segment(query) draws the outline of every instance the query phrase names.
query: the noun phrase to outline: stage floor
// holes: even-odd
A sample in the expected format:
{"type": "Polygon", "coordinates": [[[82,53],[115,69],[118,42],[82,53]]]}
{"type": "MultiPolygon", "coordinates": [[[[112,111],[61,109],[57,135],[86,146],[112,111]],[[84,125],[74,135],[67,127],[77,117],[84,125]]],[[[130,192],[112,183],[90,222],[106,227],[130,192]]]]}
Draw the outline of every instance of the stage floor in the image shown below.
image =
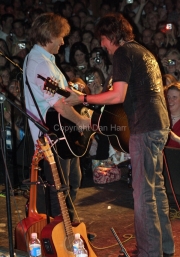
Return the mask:
{"type": "MultiPolygon", "coordinates": [[[[127,186],[127,172],[123,169],[121,181],[119,181],[103,185],[94,184],[93,180],[91,175],[87,174],[84,177],[82,181],[82,185],[78,193],[78,196],[75,205],[76,210],[81,221],[85,223],[88,232],[96,234],[96,238],[91,242],[91,246],[97,257],[119,257],[121,248],[117,242],[111,230],[113,227],[127,252],[131,257],[135,256],[136,244],[134,234],[133,217],[134,219],[133,204],[132,189],[127,186]]],[[[27,200],[19,190],[19,194],[10,197],[11,203],[11,213],[13,232],[14,234],[14,229],[21,219],[25,218],[25,205],[27,200]]],[[[173,198],[170,195],[171,218],[172,226],[176,249],[175,257],[180,257],[180,216],[177,211],[177,207],[173,198]]],[[[6,197],[0,195],[1,206],[0,209],[0,245],[9,249],[9,240],[7,222],[6,201],[6,197]]],[[[5,186],[0,186],[0,192],[4,187],[5,186]]],[[[1,246],[0,251],[1,253],[1,246]]]]}

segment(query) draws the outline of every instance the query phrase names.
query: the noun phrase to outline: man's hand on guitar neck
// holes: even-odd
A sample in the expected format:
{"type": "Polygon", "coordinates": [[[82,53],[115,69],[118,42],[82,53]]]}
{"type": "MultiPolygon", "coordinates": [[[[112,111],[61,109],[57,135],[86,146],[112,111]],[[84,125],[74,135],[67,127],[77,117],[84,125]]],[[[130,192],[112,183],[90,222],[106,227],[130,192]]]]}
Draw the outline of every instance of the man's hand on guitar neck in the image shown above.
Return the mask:
{"type": "Polygon", "coordinates": [[[68,97],[68,102],[67,100],[66,102],[67,98],[63,98],[62,101],[64,104],[68,105],[68,104],[72,106],[73,106],[83,103],[84,96],[85,95],[80,92],[78,93],[77,91],[73,90],[69,89],[71,88],[66,88],[66,91],[68,91],[72,94],[68,97]]]}

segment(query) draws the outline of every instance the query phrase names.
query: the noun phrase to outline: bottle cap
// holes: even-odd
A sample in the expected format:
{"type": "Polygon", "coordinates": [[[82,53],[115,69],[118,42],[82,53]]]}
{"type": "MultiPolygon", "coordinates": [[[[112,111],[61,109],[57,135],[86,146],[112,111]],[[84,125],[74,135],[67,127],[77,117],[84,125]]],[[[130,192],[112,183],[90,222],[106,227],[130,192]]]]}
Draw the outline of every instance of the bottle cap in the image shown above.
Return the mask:
{"type": "Polygon", "coordinates": [[[80,234],[78,233],[75,234],[75,239],[80,239],[80,234]]]}
{"type": "Polygon", "coordinates": [[[37,233],[32,233],[31,236],[31,238],[37,238],[37,233]]]}

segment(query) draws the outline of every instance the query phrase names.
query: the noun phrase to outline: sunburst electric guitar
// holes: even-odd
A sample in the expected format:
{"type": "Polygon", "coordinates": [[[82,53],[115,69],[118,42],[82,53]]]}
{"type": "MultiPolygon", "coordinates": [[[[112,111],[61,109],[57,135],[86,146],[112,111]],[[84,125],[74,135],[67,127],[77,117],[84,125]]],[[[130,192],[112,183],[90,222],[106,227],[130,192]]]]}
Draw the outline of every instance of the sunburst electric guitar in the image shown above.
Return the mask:
{"type": "Polygon", "coordinates": [[[60,217],[55,218],[54,220],[42,229],[41,234],[41,238],[42,244],[46,257],[74,257],[73,250],[73,242],[75,233],[80,233],[82,239],[83,239],[86,250],[87,249],[89,257],[96,257],[96,256],[90,245],[88,241],[86,229],[85,224],[81,223],[74,227],[72,226],[67,208],[64,194],[61,190],[61,184],[57,168],[53,154],[49,145],[48,140],[45,136],[44,138],[40,138],[38,142],[39,146],[42,150],[45,158],[49,163],[51,167],[52,172],[60,206],[62,215],[62,218],[60,217]]]}
{"type": "MultiPolygon", "coordinates": [[[[127,117],[125,111],[124,113],[123,104],[117,104],[113,105],[105,105],[101,106],[95,105],[89,105],[87,108],[83,105],[78,105],[73,107],[82,115],[85,115],[91,118],[91,130],[87,130],[83,131],[82,138],[79,133],[79,145],[81,145],[80,149],[77,144],[74,143],[73,137],[78,138],[73,129],[73,134],[70,128],[75,128],[75,124],[68,120],[64,118],[59,114],[56,113],[52,114],[48,114],[46,118],[47,126],[53,131],[57,134],[61,131],[71,152],[73,152],[75,156],[82,156],[87,151],[89,142],[89,138],[96,132],[100,133],[109,137],[109,141],[116,150],[123,152],[129,152],[129,140],[130,134],[127,117]],[[55,124],[59,124],[61,129],[56,131],[53,129],[55,124]],[[69,125],[70,129],[66,130],[62,128],[68,128],[69,125]]],[[[44,81],[44,90],[53,94],[57,93],[65,97],[69,97],[71,93],[59,87],[57,82],[49,78],[45,78],[38,74],[38,77],[44,81]]],[[[75,90],[79,94],[83,94],[76,90],[75,90]]]]}

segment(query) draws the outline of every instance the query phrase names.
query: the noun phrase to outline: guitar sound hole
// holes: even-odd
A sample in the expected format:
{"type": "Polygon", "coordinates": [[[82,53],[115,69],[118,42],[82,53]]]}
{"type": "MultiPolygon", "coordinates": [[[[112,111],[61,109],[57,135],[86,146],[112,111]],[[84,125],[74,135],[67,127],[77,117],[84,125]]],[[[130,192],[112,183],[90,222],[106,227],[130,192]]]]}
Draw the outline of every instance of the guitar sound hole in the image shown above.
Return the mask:
{"type": "Polygon", "coordinates": [[[73,248],[74,234],[68,237],[67,236],[65,242],[66,248],[67,250],[73,252],[73,248]]]}

